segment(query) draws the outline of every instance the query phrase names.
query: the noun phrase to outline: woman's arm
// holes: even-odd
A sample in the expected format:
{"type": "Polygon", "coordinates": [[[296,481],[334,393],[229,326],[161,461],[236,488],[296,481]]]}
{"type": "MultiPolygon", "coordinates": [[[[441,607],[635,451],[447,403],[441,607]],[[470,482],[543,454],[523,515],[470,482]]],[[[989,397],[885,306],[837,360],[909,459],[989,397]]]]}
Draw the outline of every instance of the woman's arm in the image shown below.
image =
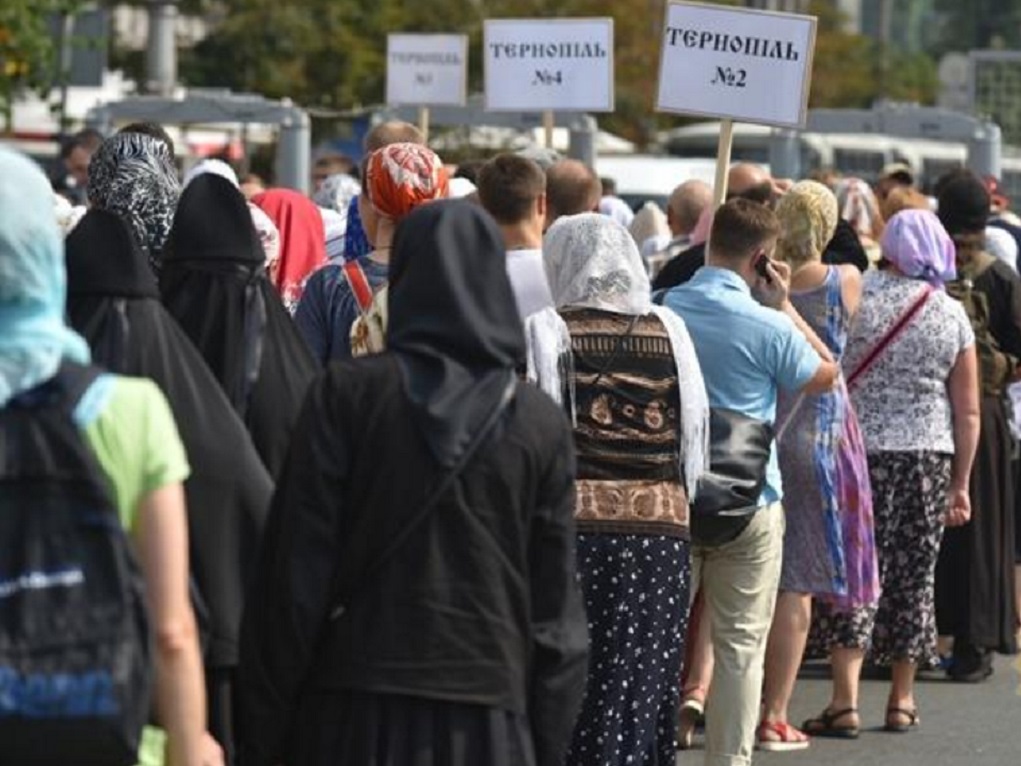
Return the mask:
{"type": "Polygon", "coordinates": [[[960,353],[948,379],[948,392],[952,409],[955,452],[952,467],[950,507],[945,522],[950,526],[962,525],[970,520],[971,510],[969,498],[970,476],[979,438],[980,422],[978,367],[976,350],[973,344],[960,353]]]}
{"type": "Polygon", "coordinates": [[[862,293],[862,274],[855,265],[840,265],[839,269],[842,300],[848,316],[853,318],[857,313],[862,293]]]}
{"type": "Polygon", "coordinates": [[[213,763],[205,740],[206,716],[204,679],[196,625],[188,591],[188,531],[183,489],[181,483],[172,483],[151,492],[141,500],[135,534],[135,542],[144,575],[151,618],[155,633],[156,697],[158,717],[168,736],[167,759],[169,766],[205,766],[213,763]]]}

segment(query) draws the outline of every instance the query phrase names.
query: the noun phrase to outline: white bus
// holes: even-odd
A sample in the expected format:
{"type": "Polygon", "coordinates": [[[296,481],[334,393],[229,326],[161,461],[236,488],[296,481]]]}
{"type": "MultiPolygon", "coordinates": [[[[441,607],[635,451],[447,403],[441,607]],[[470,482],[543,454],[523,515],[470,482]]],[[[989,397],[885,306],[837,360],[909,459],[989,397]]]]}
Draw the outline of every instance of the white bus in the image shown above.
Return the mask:
{"type": "MultiPolygon", "coordinates": [[[[875,181],[884,166],[892,162],[906,162],[915,172],[921,188],[928,189],[942,175],[948,171],[963,166],[967,157],[967,147],[960,142],[913,139],[876,134],[850,133],[820,133],[804,131],[797,134],[800,153],[801,176],[807,176],[811,171],[823,168],[834,168],[844,174],[860,177],[868,181],[875,181]]],[[[706,122],[668,131],[661,136],[662,145],[670,155],[688,158],[712,158],[716,156],[720,124],[716,122],[706,122]]],[[[736,124],[734,130],[733,161],[768,163],[772,128],[758,125],[736,124]]],[[[1013,184],[1021,192],[1021,158],[1011,161],[1003,157],[1004,187],[1011,188],[1013,184]]]]}

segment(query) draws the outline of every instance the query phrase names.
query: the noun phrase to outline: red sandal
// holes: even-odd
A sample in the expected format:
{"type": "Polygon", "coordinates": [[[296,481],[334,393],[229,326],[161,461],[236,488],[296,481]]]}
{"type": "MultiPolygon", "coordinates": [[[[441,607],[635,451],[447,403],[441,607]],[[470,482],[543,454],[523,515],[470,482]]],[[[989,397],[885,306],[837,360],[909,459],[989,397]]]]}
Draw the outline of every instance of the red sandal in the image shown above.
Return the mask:
{"type": "Polygon", "coordinates": [[[785,722],[769,721],[761,721],[756,734],[757,745],[760,750],[772,752],[787,752],[803,750],[808,748],[810,743],[808,736],[798,729],[785,722]],[[767,738],[766,733],[773,735],[779,739],[767,738]]]}

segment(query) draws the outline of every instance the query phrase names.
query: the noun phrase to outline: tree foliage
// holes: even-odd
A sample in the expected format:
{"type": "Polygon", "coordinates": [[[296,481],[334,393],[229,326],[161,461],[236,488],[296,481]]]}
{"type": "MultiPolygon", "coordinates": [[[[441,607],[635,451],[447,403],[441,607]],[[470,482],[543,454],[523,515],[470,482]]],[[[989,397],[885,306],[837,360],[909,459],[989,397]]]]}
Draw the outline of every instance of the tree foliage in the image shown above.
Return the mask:
{"type": "MultiPolygon", "coordinates": [[[[274,98],[289,97],[303,105],[340,110],[380,102],[384,95],[386,34],[391,31],[458,32],[470,35],[471,88],[481,88],[481,44],[483,19],[504,17],[613,16],[615,24],[616,113],[599,117],[603,125],[639,142],[650,138],[657,124],[675,119],[653,114],[660,53],[659,43],[664,15],[663,0],[459,0],[221,0],[222,19],[210,36],[190,52],[182,52],[182,75],[187,84],[259,92],[274,98]]],[[[811,100],[813,106],[867,106],[878,97],[902,98],[926,103],[935,99],[935,64],[925,57],[894,54],[884,60],[876,44],[863,37],[845,32],[833,2],[816,0],[810,8],[820,19],[811,100]]],[[[735,4],[734,0],[721,0],[722,4],[735,4]]]]}
{"type": "Polygon", "coordinates": [[[3,0],[0,4],[0,110],[5,128],[9,125],[14,100],[20,92],[30,88],[45,96],[60,80],[59,52],[50,31],[49,20],[53,14],[73,13],[83,4],[81,0],[3,0]]]}

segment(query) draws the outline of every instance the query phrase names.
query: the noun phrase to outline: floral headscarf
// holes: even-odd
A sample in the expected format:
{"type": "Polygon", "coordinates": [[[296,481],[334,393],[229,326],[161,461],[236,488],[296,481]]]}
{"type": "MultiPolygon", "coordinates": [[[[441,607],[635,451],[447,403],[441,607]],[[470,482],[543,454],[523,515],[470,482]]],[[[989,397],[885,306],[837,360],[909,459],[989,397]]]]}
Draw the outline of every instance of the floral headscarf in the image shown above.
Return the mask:
{"type": "Polygon", "coordinates": [[[374,207],[382,216],[398,221],[420,204],[447,197],[449,188],[448,175],[439,157],[427,147],[410,143],[397,143],[379,149],[370,156],[366,173],[366,183],[370,199],[374,207]]]}
{"type": "Polygon", "coordinates": [[[937,215],[928,210],[908,209],[893,216],[887,223],[881,242],[882,256],[906,276],[927,281],[938,286],[956,279],[956,247],[937,215]]]}
{"type": "Polygon", "coordinates": [[[838,219],[838,207],[836,198],[826,185],[813,181],[801,181],[793,186],[777,203],[776,213],[781,225],[781,233],[777,246],[776,257],[794,266],[819,260],[834,235],[838,219]]]}
{"type": "Polygon", "coordinates": [[[160,257],[169,234],[181,189],[170,149],[164,142],[144,134],[128,132],[116,134],[105,141],[92,157],[89,166],[88,197],[90,206],[115,212],[128,222],[154,269],[158,269],[160,257]]]}

